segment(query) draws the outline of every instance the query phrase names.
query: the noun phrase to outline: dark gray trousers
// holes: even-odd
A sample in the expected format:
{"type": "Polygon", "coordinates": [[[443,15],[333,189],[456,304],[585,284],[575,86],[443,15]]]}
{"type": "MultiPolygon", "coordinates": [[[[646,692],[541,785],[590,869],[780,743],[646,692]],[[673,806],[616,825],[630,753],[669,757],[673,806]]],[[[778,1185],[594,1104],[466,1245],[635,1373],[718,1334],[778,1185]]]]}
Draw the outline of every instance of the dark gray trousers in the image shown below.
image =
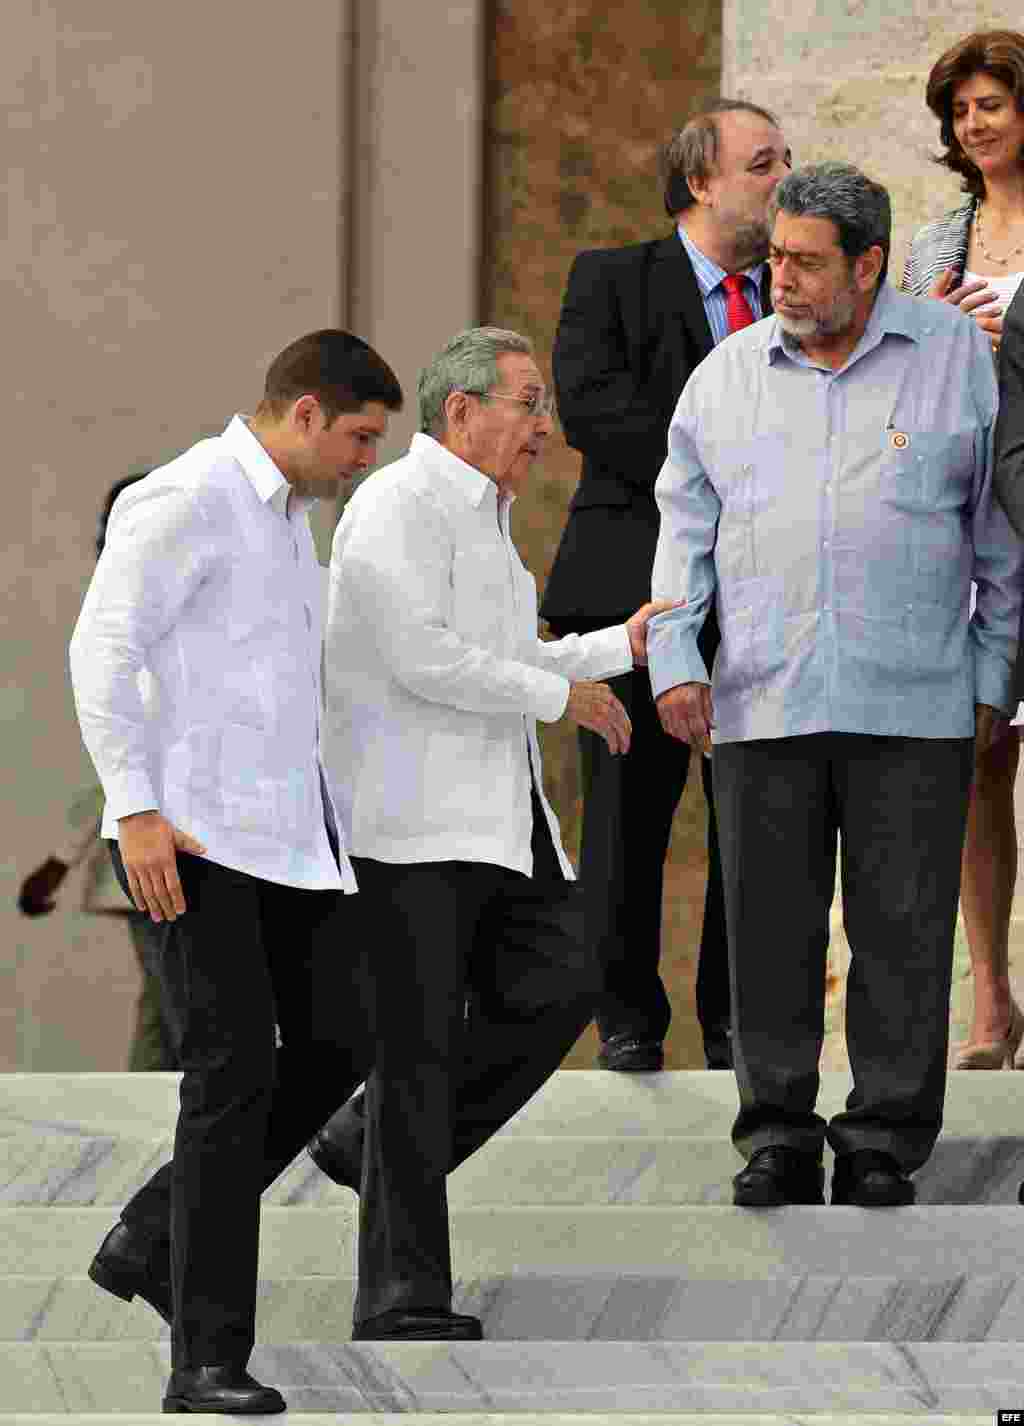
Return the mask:
{"type": "Polygon", "coordinates": [[[400,865],[353,857],[367,916],[374,926],[374,948],[370,963],[377,982],[377,1033],[375,1066],[367,1081],[359,1228],[359,1284],[354,1316],[357,1323],[397,1308],[449,1308],[452,1286],[445,1178],[451,1167],[488,1138],[536,1092],[560,1063],[592,1016],[597,976],[582,935],[582,900],[577,884],[563,880],[538,803],[534,804],[534,878],[483,863],[449,862],[400,865]]]}
{"type": "Polygon", "coordinates": [[[734,1056],[741,1106],[731,1134],[738,1150],[747,1158],[762,1147],[781,1144],[820,1154],[825,1138],[838,1154],[869,1148],[891,1153],[908,1173],[925,1162],[941,1129],[945,1086],[952,954],[967,803],[973,764],[973,739],[925,739],[830,733],[715,745],[713,756],[729,944],[734,1056]],[[846,1036],[854,1084],[845,1109],[827,1124],[815,1111],[822,1040],[830,905],[835,883],[837,833],[841,839],[844,922],[852,954],[846,992],[846,1036]]]}
{"type": "MultiPolygon", "coordinates": [[[[247,1361],[254,1342],[260,1195],[361,1081],[373,1060],[372,996],[361,977],[362,944],[350,935],[352,899],[337,892],[307,890],[272,884],[195,856],[179,854],[178,867],[188,908],[183,917],[153,926],[159,976],[183,1072],[173,1157],[124,1205],[122,1220],[147,1237],[157,1262],[169,1246],[174,1309],[172,1364],[183,1367],[247,1361]]],[[[111,852],[122,888],[127,886],[117,845],[111,852]]]]}

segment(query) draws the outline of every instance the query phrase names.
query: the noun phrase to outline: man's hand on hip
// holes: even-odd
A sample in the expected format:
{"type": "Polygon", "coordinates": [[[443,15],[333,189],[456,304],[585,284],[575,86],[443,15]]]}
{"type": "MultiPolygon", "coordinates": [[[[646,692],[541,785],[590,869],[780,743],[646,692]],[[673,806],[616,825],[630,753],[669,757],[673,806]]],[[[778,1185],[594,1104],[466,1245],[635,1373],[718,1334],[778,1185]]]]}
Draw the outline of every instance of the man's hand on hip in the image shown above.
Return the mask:
{"type": "Polygon", "coordinates": [[[625,709],[608,685],[600,682],[580,681],[571,684],[565,714],[571,721],[596,733],[603,737],[613,755],[628,752],[632,725],[625,709]]]}
{"type": "Polygon", "coordinates": [[[177,850],[202,855],[206,850],[194,838],[176,828],[156,811],[150,810],[121,818],[118,822],[118,837],[121,855],[135,906],[142,913],[148,912],[154,922],[173,920],[187,910],[177,867],[177,850]]]}
{"type": "Polygon", "coordinates": [[[976,722],[975,741],[975,760],[979,759],[996,743],[1005,736],[1009,726],[1009,720],[1003,712],[991,706],[979,703],[975,707],[976,722]]]}
{"type": "Polygon", "coordinates": [[[663,729],[672,736],[691,745],[695,749],[708,754],[711,750],[711,730],[714,725],[711,689],[706,683],[688,682],[674,687],[663,692],[656,700],[656,706],[663,729]]]}
{"type": "Polygon", "coordinates": [[[646,603],[632,616],[625,622],[635,666],[644,666],[647,662],[647,631],[649,620],[655,615],[676,607],[685,606],[686,600],[676,601],[659,600],[646,603]]]}

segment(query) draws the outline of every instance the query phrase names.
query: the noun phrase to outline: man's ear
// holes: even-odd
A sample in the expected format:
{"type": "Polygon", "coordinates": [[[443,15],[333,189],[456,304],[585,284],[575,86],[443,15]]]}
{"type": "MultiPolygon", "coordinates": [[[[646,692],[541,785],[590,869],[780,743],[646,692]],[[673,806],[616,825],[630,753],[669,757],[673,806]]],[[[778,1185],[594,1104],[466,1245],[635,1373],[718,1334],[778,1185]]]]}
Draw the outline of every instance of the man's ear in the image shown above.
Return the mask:
{"type": "Polygon", "coordinates": [[[880,245],[874,245],[855,259],[855,274],[859,289],[863,292],[870,291],[877,283],[884,259],[884,254],[880,245]]]}

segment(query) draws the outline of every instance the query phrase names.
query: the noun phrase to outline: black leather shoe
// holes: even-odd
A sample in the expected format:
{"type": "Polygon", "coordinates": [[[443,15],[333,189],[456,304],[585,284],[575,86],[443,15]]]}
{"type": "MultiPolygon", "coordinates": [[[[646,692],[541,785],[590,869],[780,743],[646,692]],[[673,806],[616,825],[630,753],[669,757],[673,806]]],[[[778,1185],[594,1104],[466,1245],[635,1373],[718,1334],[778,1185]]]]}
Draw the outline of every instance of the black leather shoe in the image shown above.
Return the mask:
{"type": "Polygon", "coordinates": [[[663,1047],[661,1041],[641,1038],[625,1032],[602,1041],[596,1064],[600,1069],[633,1072],[650,1072],[663,1070],[663,1047]]]}
{"type": "Polygon", "coordinates": [[[136,1296],[141,1297],[171,1326],[173,1315],[168,1244],[165,1240],[155,1245],[139,1231],[119,1221],[105,1237],[88,1270],[88,1277],[100,1287],[125,1301],[130,1301],[136,1296]]]}
{"type": "Polygon", "coordinates": [[[482,1324],[478,1318],[435,1308],[425,1309],[410,1308],[391,1310],[358,1323],[353,1326],[352,1340],[429,1340],[478,1341],[483,1339],[482,1324]]]}
{"type": "Polygon", "coordinates": [[[731,1033],[728,1028],[723,1029],[717,1028],[704,1035],[704,1051],[707,1070],[730,1070],[734,1069],[731,1033]]]}
{"type": "Polygon", "coordinates": [[[874,1207],[909,1206],[915,1202],[915,1187],[892,1155],[881,1151],[866,1149],[836,1156],[832,1182],[831,1201],[833,1205],[852,1205],[869,1208],[874,1207]]]}
{"type": "Polygon", "coordinates": [[[734,1205],[745,1207],[775,1207],[789,1204],[824,1205],[824,1171],[821,1159],[810,1153],[787,1146],[777,1145],[766,1147],[755,1152],[745,1168],[734,1177],[734,1205]]]}
{"type": "Polygon", "coordinates": [[[240,1364],[230,1363],[177,1369],[172,1372],[163,1404],[163,1412],[167,1414],[208,1413],[233,1414],[277,1414],[286,1411],[286,1399],[274,1388],[262,1386],[240,1364]]]}
{"type": "Polygon", "coordinates": [[[354,1161],[352,1156],[351,1133],[344,1131],[344,1110],[333,1117],[316,1133],[307,1146],[307,1153],[314,1163],[326,1176],[339,1185],[349,1188],[358,1194],[361,1180],[361,1162],[354,1161]]]}

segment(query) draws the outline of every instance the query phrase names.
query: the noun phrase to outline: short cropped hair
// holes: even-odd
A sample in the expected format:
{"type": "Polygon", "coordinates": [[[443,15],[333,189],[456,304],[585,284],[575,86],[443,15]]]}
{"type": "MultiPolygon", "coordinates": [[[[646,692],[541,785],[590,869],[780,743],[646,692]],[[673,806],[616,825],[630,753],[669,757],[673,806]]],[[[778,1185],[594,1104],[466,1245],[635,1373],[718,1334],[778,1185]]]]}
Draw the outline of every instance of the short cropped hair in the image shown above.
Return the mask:
{"type": "Polygon", "coordinates": [[[121,478],[112,485],[106,495],[98,517],[96,539],[96,548],[97,558],[101,555],[105,546],[108,523],[115,502],[122,491],[142,479],[150,473],[149,469],[143,469],[121,478]]]}
{"type": "MultiPolygon", "coordinates": [[[[1013,95],[1019,112],[1024,112],[1024,34],[1008,30],[992,30],[972,33],[947,50],[934,65],[929,75],[926,88],[926,103],[940,122],[940,140],[946,151],[936,157],[936,162],[961,176],[963,191],[979,199],[984,196],[985,182],[982,173],[967,156],[955,135],[953,124],[953,103],[956,89],[977,73],[985,73],[1006,85],[1013,95]]],[[[1024,167],[1024,148],[1018,158],[1024,167]]]]}
{"type": "Polygon", "coordinates": [[[264,395],[256,414],[279,418],[290,404],[305,395],[315,396],[330,425],[339,414],[357,412],[368,402],[378,402],[391,411],[399,411],[403,403],[402,389],[393,371],[378,353],[359,337],[339,329],[324,329],[307,334],[293,342],[274,358],[266,374],[264,395]]]}
{"type": "Polygon", "coordinates": [[[688,182],[692,179],[705,180],[711,175],[718,159],[721,140],[718,117],[729,112],[751,113],[777,127],[779,121],[773,113],[749,101],[721,97],[714,100],[698,114],[694,116],[663,147],[660,158],[664,203],[667,214],[672,217],[697,202],[688,182]]]}
{"type": "Polygon", "coordinates": [[[785,176],[776,188],[769,206],[769,216],[772,223],[780,210],[794,216],[818,217],[831,220],[837,228],[840,246],[849,259],[857,258],[874,246],[882,248],[883,258],[878,285],[884,282],[888,270],[892,222],[890,197],[886,189],[852,165],[838,162],[824,162],[804,166],[785,176]]]}
{"type": "Polygon", "coordinates": [[[464,392],[484,396],[490,393],[500,380],[496,361],[505,353],[516,353],[533,356],[533,345],[528,338],[513,331],[492,327],[476,327],[459,333],[422,369],[418,381],[420,431],[435,437],[441,436],[446,426],[445,403],[451,392],[464,392]]]}

